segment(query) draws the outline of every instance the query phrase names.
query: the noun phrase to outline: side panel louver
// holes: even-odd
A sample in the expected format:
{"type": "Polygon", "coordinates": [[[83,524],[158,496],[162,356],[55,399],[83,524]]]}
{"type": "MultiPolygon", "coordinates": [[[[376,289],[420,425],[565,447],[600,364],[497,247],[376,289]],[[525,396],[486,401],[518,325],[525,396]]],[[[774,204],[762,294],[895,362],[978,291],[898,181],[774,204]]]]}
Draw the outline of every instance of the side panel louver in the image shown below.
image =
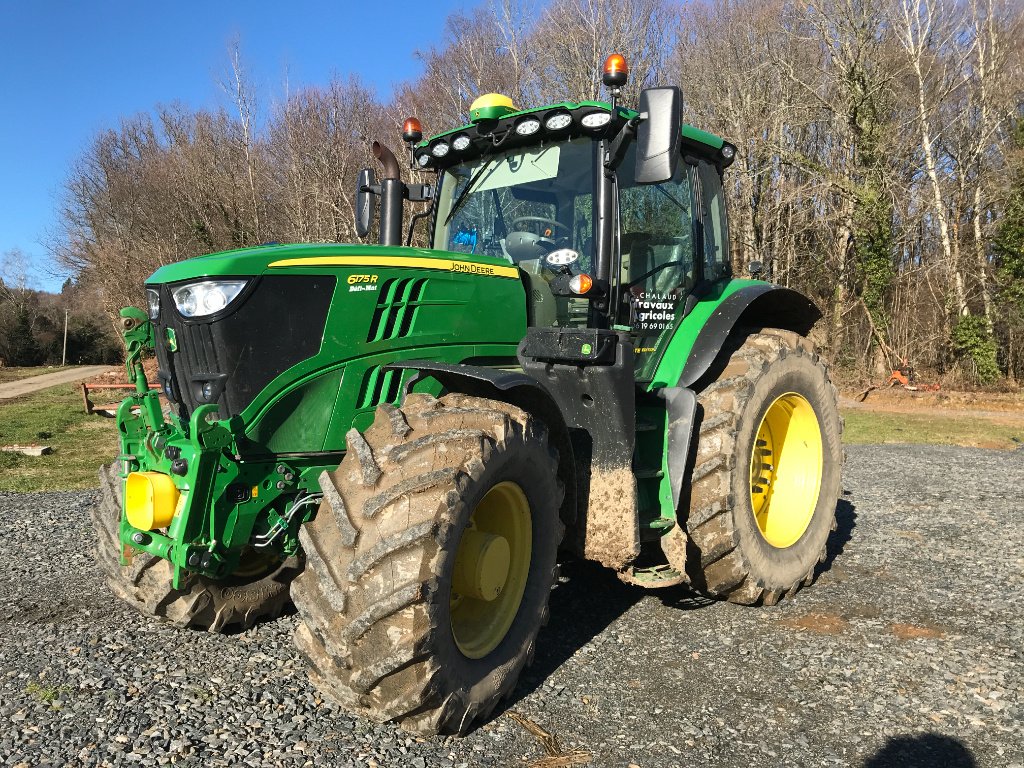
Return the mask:
{"type": "Polygon", "coordinates": [[[361,386],[356,408],[361,409],[374,408],[383,402],[396,403],[400,394],[402,382],[402,376],[405,371],[399,370],[384,370],[378,365],[366,371],[361,386]]]}
{"type": "Polygon", "coordinates": [[[412,329],[426,282],[426,278],[387,279],[381,286],[378,300],[367,336],[367,342],[378,342],[406,336],[412,329]]]}

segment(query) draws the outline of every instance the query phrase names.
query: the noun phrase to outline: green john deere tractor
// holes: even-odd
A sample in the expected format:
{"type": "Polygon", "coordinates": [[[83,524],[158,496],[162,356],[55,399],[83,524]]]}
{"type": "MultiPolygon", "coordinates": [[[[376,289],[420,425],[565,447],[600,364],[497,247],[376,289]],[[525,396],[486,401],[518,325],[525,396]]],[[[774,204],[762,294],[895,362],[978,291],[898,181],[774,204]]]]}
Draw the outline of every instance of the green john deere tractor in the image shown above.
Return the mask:
{"type": "Polygon", "coordinates": [[[495,93],[474,102],[470,124],[423,141],[417,120],[404,125],[413,166],[436,175],[430,184],[405,184],[394,154],[375,144],[383,172],[362,171],[355,199],[359,232],[378,227],[380,245],[266,245],[196,258],[160,268],[147,282],[148,310],[123,309],[129,372],[138,389],[117,410],[122,455],[101,471],[103,499],[94,511],[99,561],[113,591],[145,613],[208,631],[245,627],[294,603],[302,620],[295,635],[316,685],[351,711],[422,733],[463,732],[512,691],[545,621],[559,550],[597,561],[633,584],[656,588],[685,583],[706,595],[744,604],[772,604],[812,581],[833,524],[842,458],[835,390],[807,335],[821,316],[810,300],[790,289],[731,276],[722,175],[736,153],[732,144],[681,122],[677,88],[646,89],[635,112],[615,104],[626,76],[622,57],[612,56],[604,72],[612,101],[567,102],[522,111],[495,93]],[[155,348],[162,393],[148,388],[139,357],[155,348]],[[410,223],[403,247],[403,200],[431,203],[410,223]],[[430,249],[407,246],[424,217],[430,249]]]}

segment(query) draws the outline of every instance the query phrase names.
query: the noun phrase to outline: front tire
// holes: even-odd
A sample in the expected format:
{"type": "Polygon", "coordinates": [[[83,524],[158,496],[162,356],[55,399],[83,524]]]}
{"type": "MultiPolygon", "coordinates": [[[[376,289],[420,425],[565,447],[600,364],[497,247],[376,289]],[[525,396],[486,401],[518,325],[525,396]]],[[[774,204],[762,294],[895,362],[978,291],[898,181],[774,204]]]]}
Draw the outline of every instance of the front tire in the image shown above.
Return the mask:
{"type": "Polygon", "coordinates": [[[393,721],[415,734],[464,733],[475,720],[486,718],[503,696],[510,694],[532,656],[537,633],[547,618],[547,604],[563,527],[558,516],[563,490],[556,476],[557,454],[548,446],[546,428],[523,411],[500,402],[452,394],[439,399],[424,395],[409,395],[401,409],[382,405],[372,426],[362,435],[349,431],[349,449],[338,470],[320,477],[325,498],[315,520],[302,527],[300,537],[310,567],[293,583],[293,597],[304,623],[296,630],[296,643],[309,661],[312,682],[348,710],[378,722],[393,721]]]}
{"type": "Polygon", "coordinates": [[[720,374],[697,395],[702,412],[686,528],[692,546],[686,564],[691,583],[705,594],[741,604],[773,604],[813,581],[816,565],[825,560],[828,535],[835,527],[835,508],[841,480],[843,453],[836,391],[810,341],[794,332],[772,329],[750,334],[732,349],[720,374]]]}
{"type": "Polygon", "coordinates": [[[172,587],[173,568],[168,560],[142,552],[136,552],[127,567],[120,564],[121,543],[119,536],[124,481],[120,477],[115,463],[100,467],[100,501],[91,508],[91,516],[96,538],[95,557],[109,587],[115,595],[144,615],[165,619],[180,627],[216,632],[249,628],[260,620],[276,618],[290,605],[289,584],[302,567],[301,560],[295,557],[262,565],[250,559],[251,575],[216,581],[194,574],[187,575],[181,590],[172,587]]]}

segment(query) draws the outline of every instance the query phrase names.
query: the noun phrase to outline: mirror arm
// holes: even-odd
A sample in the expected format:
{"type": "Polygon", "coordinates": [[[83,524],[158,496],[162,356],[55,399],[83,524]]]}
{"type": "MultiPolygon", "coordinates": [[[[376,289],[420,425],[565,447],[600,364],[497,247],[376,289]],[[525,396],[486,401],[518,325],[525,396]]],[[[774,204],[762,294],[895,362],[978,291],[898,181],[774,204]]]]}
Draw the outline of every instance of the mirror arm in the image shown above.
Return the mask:
{"type": "Polygon", "coordinates": [[[622,162],[630,144],[636,136],[637,128],[641,121],[647,118],[647,113],[641,113],[626,122],[606,151],[604,166],[608,171],[614,171],[622,162]]]}
{"type": "Polygon", "coordinates": [[[410,218],[405,244],[406,247],[410,247],[416,225],[418,221],[433,214],[437,205],[438,196],[434,194],[434,189],[429,185],[422,185],[429,190],[429,194],[425,192],[425,199],[430,201],[430,205],[425,210],[415,214],[410,218]]]}

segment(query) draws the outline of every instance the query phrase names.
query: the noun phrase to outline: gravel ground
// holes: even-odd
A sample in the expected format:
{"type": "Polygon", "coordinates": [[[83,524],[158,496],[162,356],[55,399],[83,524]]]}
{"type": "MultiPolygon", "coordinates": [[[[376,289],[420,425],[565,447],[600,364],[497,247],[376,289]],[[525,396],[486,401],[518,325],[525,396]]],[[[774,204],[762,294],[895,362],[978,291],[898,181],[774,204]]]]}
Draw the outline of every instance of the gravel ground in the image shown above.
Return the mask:
{"type": "Polygon", "coordinates": [[[230,637],[183,631],[134,614],[108,595],[91,560],[90,493],[0,494],[0,548],[8,566],[0,584],[0,766],[178,765],[183,766],[524,766],[720,766],[1024,766],[1024,626],[1019,612],[1024,603],[1024,513],[1015,501],[1024,485],[1024,454],[925,446],[851,446],[837,532],[818,584],[778,607],[753,609],[703,601],[680,589],[643,593],[586,564],[568,564],[552,599],[552,622],[540,638],[536,659],[506,711],[464,739],[416,739],[395,728],[355,720],[323,701],[307,682],[290,637],[297,618],[289,616],[230,637]]]}

